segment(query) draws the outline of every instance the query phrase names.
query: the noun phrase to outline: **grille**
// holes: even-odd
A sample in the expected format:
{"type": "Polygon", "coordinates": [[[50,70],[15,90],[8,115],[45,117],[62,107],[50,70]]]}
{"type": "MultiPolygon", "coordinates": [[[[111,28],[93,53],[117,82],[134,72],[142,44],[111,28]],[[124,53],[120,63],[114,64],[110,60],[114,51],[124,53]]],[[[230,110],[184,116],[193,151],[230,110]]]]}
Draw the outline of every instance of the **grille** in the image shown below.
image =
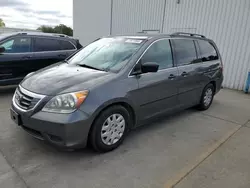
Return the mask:
{"type": "Polygon", "coordinates": [[[15,103],[21,108],[25,110],[29,110],[35,107],[35,105],[42,99],[40,98],[36,98],[28,94],[21,91],[18,87],[15,93],[14,100],[15,98],[15,103]]]}

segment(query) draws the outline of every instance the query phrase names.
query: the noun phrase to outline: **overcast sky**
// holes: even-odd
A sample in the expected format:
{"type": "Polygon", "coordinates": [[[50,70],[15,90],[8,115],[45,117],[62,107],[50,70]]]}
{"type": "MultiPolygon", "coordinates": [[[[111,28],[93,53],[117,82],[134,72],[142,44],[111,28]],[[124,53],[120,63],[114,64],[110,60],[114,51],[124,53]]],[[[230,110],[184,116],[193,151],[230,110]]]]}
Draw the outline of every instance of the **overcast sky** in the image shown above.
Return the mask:
{"type": "Polygon", "coordinates": [[[54,26],[60,24],[64,24],[68,26],[73,27],[72,9],[73,5],[73,0],[0,0],[0,16],[4,21],[7,27],[25,28],[36,29],[41,25],[47,25],[54,26]]]}

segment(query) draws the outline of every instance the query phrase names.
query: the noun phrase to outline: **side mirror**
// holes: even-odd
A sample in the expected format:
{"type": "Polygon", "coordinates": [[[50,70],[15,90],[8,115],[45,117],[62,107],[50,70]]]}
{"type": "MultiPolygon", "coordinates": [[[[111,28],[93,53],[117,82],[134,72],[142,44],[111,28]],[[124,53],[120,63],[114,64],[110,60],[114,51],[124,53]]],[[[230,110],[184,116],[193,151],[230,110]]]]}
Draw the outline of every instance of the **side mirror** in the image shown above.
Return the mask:
{"type": "Polygon", "coordinates": [[[159,64],[158,64],[154,62],[147,62],[141,65],[141,72],[144,73],[153,72],[157,72],[159,67],[159,64]]]}
{"type": "Polygon", "coordinates": [[[1,53],[5,52],[5,48],[0,46],[0,53],[1,53]]]}

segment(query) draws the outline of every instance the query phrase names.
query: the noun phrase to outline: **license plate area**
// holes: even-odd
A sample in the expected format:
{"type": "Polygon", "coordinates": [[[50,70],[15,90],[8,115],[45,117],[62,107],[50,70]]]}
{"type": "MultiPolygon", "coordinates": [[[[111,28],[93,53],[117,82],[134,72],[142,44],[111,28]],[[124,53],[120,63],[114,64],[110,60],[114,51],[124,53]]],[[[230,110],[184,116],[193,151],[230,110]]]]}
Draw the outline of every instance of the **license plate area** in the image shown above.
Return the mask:
{"type": "Polygon", "coordinates": [[[13,110],[11,108],[10,112],[11,118],[18,126],[22,125],[22,123],[20,115],[13,110]]]}

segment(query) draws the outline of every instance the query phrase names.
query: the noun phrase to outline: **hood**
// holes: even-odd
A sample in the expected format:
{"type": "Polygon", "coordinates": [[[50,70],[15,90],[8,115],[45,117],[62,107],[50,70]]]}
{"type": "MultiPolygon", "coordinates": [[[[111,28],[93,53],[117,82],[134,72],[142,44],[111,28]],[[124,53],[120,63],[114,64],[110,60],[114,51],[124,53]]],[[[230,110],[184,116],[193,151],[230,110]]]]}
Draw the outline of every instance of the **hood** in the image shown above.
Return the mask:
{"type": "Polygon", "coordinates": [[[64,63],[62,64],[56,64],[36,72],[24,79],[21,84],[22,87],[32,92],[45,95],[56,95],[60,93],[79,91],[89,89],[94,86],[101,83],[102,81],[107,80],[107,78],[115,74],[113,73],[107,72],[80,67],[76,65],[72,65],[64,63]]]}

